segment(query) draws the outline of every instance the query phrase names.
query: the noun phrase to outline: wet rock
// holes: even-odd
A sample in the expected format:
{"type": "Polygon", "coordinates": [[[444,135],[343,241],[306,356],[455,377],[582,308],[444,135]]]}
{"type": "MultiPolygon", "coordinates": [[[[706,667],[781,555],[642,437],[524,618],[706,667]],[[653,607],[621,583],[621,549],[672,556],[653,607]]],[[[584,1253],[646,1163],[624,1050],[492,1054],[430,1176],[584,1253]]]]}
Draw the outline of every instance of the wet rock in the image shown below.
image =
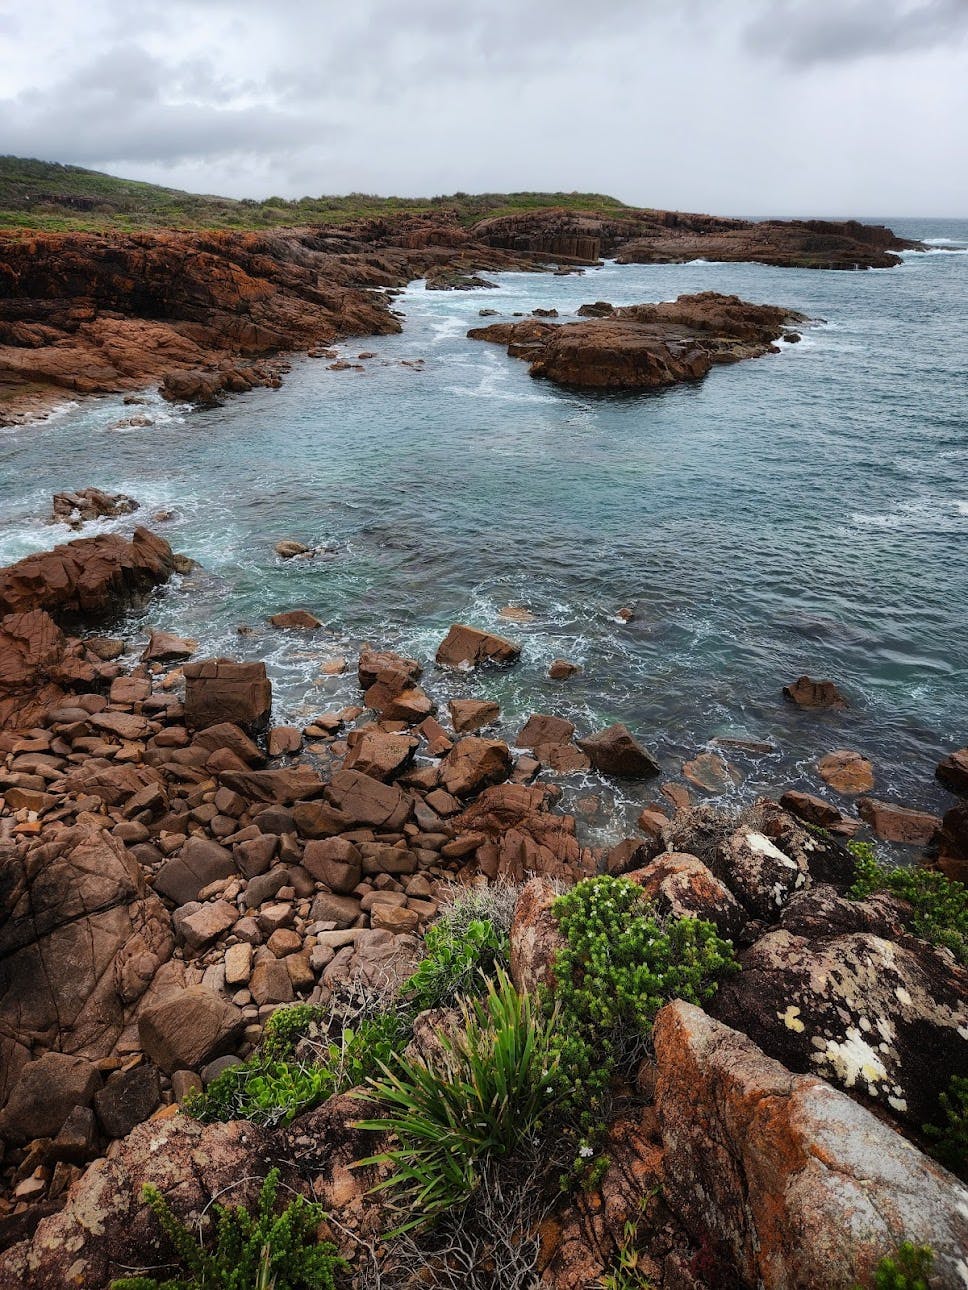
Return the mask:
{"type": "Polygon", "coordinates": [[[293,539],[284,539],[275,543],[274,550],[277,555],[283,559],[290,559],[311,554],[313,549],[298,541],[293,539]]]}
{"type": "Polygon", "coordinates": [[[720,755],[712,752],[706,752],[683,764],[682,773],[689,782],[709,793],[720,794],[724,792],[731,786],[738,784],[741,778],[737,771],[720,755]]]}
{"type": "Polygon", "coordinates": [[[359,686],[364,690],[370,689],[385,673],[395,674],[401,676],[401,689],[406,688],[419,679],[423,670],[418,661],[403,656],[392,651],[377,651],[364,649],[359,656],[358,667],[359,686]]]}
{"type": "Polygon", "coordinates": [[[968,797],[968,746],[950,754],[939,762],[935,772],[937,780],[948,790],[963,797],[968,797]]]}
{"type": "Polygon", "coordinates": [[[821,758],[817,765],[818,772],[827,784],[838,792],[848,795],[853,795],[868,792],[874,785],[873,764],[858,753],[843,749],[838,749],[821,758]]]}
{"type": "Polygon", "coordinates": [[[567,679],[581,671],[580,666],[565,659],[556,659],[549,665],[548,672],[549,679],[562,680],[567,679]]]}
{"type": "Polygon", "coordinates": [[[290,726],[271,727],[267,735],[267,749],[270,759],[298,753],[302,745],[302,733],[298,728],[290,726]]]}
{"type": "Polygon", "coordinates": [[[76,540],[48,551],[28,556],[15,564],[0,570],[0,615],[44,610],[55,619],[83,616],[86,621],[116,613],[133,605],[141,604],[155,587],[168,579],[174,569],[174,557],[168,542],[139,525],[129,541],[114,533],[76,540]]]}
{"type": "Polygon", "coordinates": [[[462,624],[453,624],[438,648],[436,656],[437,664],[461,668],[473,668],[486,663],[508,665],[515,662],[520,655],[520,647],[502,637],[462,624]]]}
{"type": "Polygon", "coordinates": [[[937,834],[941,826],[940,818],[928,813],[914,810],[867,797],[857,799],[858,813],[880,838],[885,841],[915,846],[926,846],[937,834]]]}
{"type": "Polygon", "coordinates": [[[804,792],[790,790],[780,797],[780,805],[800,820],[849,838],[853,836],[861,826],[860,821],[844,816],[837,808],[820,798],[804,792]]]}
{"type": "Polygon", "coordinates": [[[852,1289],[856,1284],[870,1284],[879,1261],[906,1240],[930,1245],[936,1252],[939,1285],[959,1284],[968,1234],[968,1190],[884,1123],[819,1078],[793,1074],[761,1052],[747,1037],[713,1020],[698,1008],[677,1000],[660,1011],[654,1030],[658,1074],[656,1102],[665,1154],[663,1193],[699,1245],[720,1257],[744,1285],[761,1285],[766,1290],[852,1289]]]}
{"type": "Polygon", "coordinates": [[[666,853],[657,857],[643,868],[629,872],[627,877],[642,888],[644,895],[655,904],[660,912],[675,918],[691,917],[711,921],[723,936],[732,939],[736,937],[748,920],[748,915],[725,884],[715,877],[705,865],[694,856],[680,853],[666,853]]]}
{"type": "Polygon", "coordinates": [[[833,710],[845,710],[850,706],[831,680],[816,681],[804,674],[790,685],[783,687],[784,697],[801,709],[810,710],[828,709],[833,710]]]}
{"type": "Polygon", "coordinates": [[[441,781],[446,791],[459,798],[473,795],[490,785],[500,783],[507,779],[511,771],[512,761],[509,749],[503,741],[489,740],[476,736],[467,736],[456,743],[441,764],[441,781]]]}
{"type": "Polygon", "coordinates": [[[528,720],[519,732],[515,740],[515,747],[534,749],[541,745],[567,744],[571,740],[576,728],[573,723],[564,719],[544,714],[532,713],[528,720]]]}
{"type": "Polygon", "coordinates": [[[656,761],[637,741],[623,724],[618,723],[596,734],[577,741],[579,747],[588,757],[595,768],[605,774],[617,777],[634,779],[650,777],[661,773],[656,761]]]}
{"type": "Polygon", "coordinates": [[[197,1069],[214,1058],[231,1050],[241,1037],[245,1022],[242,1011],[203,986],[191,986],[180,990],[143,1011],[139,1017],[138,1032],[143,1050],[154,1063],[169,1075],[177,1069],[197,1069]]]}
{"type": "Polygon", "coordinates": [[[198,642],[187,638],[183,638],[168,632],[152,629],[148,643],[141,656],[143,661],[168,662],[184,661],[192,656],[197,650],[198,642]]]}
{"type": "Polygon", "coordinates": [[[24,1143],[35,1138],[55,1136],[75,1107],[89,1107],[102,1081],[97,1066],[84,1058],[61,1052],[49,1052],[24,1067],[12,1089],[6,1106],[0,1114],[0,1137],[14,1143],[24,1143]]]}
{"type": "Polygon", "coordinates": [[[80,528],[85,522],[104,517],[110,518],[132,513],[139,508],[138,502],[124,494],[112,494],[93,487],[70,492],[53,494],[51,522],[65,524],[74,529],[80,528]]]}
{"type": "Polygon", "coordinates": [[[269,620],[272,625],[278,628],[283,629],[314,631],[323,626],[322,622],[314,615],[308,611],[301,609],[296,609],[275,614],[271,616],[269,620]]]}
{"type": "Polygon", "coordinates": [[[183,670],[186,682],[185,721],[190,729],[199,730],[225,723],[234,724],[250,734],[264,729],[268,723],[271,705],[271,688],[264,663],[237,663],[219,659],[187,664],[183,670]]]}
{"type": "Polygon", "coordinates": [[[449,710],[453,727],[456,733],[470,733],[497,722],[500,716],[500,706],[496,702],[473,700],[452,700],[449,704],[449,710]]]}
{"type": "Polygon", "coordinates": [[[723,983],[711,1009],[722,1020],[743,1030],[768,1053],[793,1070],[816,1073],[856,1097],[877,1103],[883,1110],[916,1128],[932,1118],[951,1074],[968,1068],[968,972],[932,946],[911,938],[901,945],[864,931],[809,940],[781,929],[765,935],[741,957],[742,972],[723,983]]]}

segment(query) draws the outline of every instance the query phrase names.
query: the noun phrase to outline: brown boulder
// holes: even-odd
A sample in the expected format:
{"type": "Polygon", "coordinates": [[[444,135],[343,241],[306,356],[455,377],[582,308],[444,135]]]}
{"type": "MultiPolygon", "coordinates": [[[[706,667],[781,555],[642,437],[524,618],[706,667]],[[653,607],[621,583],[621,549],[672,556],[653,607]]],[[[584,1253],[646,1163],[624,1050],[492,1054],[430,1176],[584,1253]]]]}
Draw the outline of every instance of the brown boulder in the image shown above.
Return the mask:
{"type": "Polygon", "coordinates": [[[53,832],[21,850],[0,844],[0,963],[0,1103],[4,1102],[33,1048],[58,1049],[94,1060],[106,1056],[133,1019],[136,1005],[173,949],[170,919],[159,898],[147,891],[140,866],[116,838],[92,826],[82,825],[53,832]]]}
{"type": "Polygon", "coordinates": [[[73,541],[49,551],[28,556],[17,563],[0,570],[0,615],[44,609],[56,619],[84,618],[91,621],[144,602],[154,587],[168,579],[175,567],[174,555],[168,543],[145,528],[137,527],[130,541],[116,534],[105,534],[73,541]]]}
{"type": "Polygon", "coordinates": [[[441,763],[441,780],[446,791],[457,797],[467,797],[477,793],[489,785],[500,783],[507,779],[512,769],[512,761],[509,749],[503,741],[490,740],[475,736],[467,736],[457,742],[441,763]]]}
{"type": "Polygon", "coordinates": [[[180,637],[171,633],[155,629],[151,631],[148,643],[141,656],[143,661],[168,662],[184,661],[191,657],[197,649],[197,641],[180,637]]]}
{"type": "Polygon", "coordinates": [[[941,819],[936,816],[867,797],[857,799],[858,813],[880,838],[885,841],[915,846],[926,846],[936,835],[941,827],[941,819]]]}
{"type": "Polygon", "coordinates": [[[143,1010],[138,1020],[138,1032],[143,1050],[153,1062],[169,1075],[179,1069],[197,1069],[214,1058],[231,1051],[240,1038],[245,1025],[245,1019],[241,1009],[201,985],[184,988],[143,1010]]]}
{"type": "Polygon", "coordinates": [[[820,798],[801,791],[789,790],[780,797],[780,805],[801,820],[849,838],[853,836],[860,827],[860,822],[845,816],[834,806],[820,798]]]}
{"type": "Polygon", "coordinates": [[[540,745],[548,745],[565,744],[571,741],[575,731],[574,724],[564,719],[548,715],[533,713],[519,732],[515,740],[515,747],[535,749],[540,745]]]}
{"type": "Polygon", "coordinates": [[[520,647],[502,637],[462,624],[453,624],[438,648],[435,661],[441,665],[469,669],[487,663],[507,665],[515,662],[520,655],[520,647]]]}
{"type": "Polygon", "coordinates": [[[658,1072],[656,1103],[665,1153],[663,1192],[669,1207],[678,1214],[697,1243],[722,1261],[724,1276],[712,1284],[727,1284],[727,1275],[768,1290],[852,1290],[856,1284],[870,1284],[879,1261],[905,1241],[932,1246],[939,1285],[958,1285],[968,1236],[968,1190],[894,1131],[818,1077],[794,1075],[763,1054],[747,1037],[714,1021],[698,1008],[677,1000],[661,1010],[653,1030],[658,1072]]]}
{"type": "Polygon", "coordinates": [[[449,710],[454,731],[458,733],[470,733],[497,722],[500,716],[500,706],[496,702],[473,700],[452,700],[449,704],[449,710]]]}
{"type": "Polygon", "coordinates": [[[379,651],[364,649],[359,656],[358,669],[359,686],[365,691],[375,684],[385,673],[398,674],[403,678],[400,688],[405,688],[419,679],[422,674],[422,667],[416,660],[405,657],[393,651],[379,651]]]}
{"type": "Polygon", "coordinates": [[[391,831],[400,829],[409,816],[412,805],[411,799],[394,785],[386,785],[356,770],[342,769],[334,776],[325,791],[328,802],[350,822],[350,826],[367,825],[391,831]]]}
{"type": "Polygon", "coordinates": [[[874,785],[873,768],[871,762],[855,752],[843,749],[837,749],[826,755],[817,763],[818,772],[823,780],[837,792],[848,795],[870,792],[874,785]]]}
{"type": "Polygon", "coordinates": [[[550,679],[561,680],[567,679],[581,671],[580,666],[566,659],[554,659],[548,669],[548,675],[550,679]]]}
{"type": "Polygon", "coordinates": [[[588,737],[577,741],[578,745],[586,754],[595,768],[605,774],[617,777],[635,779],[654,776],[660,773],[658,763],[635,739],[623,724],[619,723],[588,737]]]}
{"type": "Polygon", "coordinates": [[[718,753],[706,752],[683,764],[682,773],[689,782],[709,793],[718,794],[724,793],[730,786],[738,784],[741,778],[737,771],[718,753]]]}
{"type": "Polygon", "coordinates": [[[55,493],[52,499],[51,523],[63,523],[74,529],[80,528],[85,522],[104,517],[114,517],[132,513],[140,507],[137,501],[123,494],[112,494],[93,487],[79,490],[55,493]]]}
{"type": "Polygon", "coordinates": [[[800,708],[808,710],[822,709],[845,710],[850,706],[832,681],[816,681],[805,674],[790,685],[782,687],[785,698],[800,708]]]}
{"type": "Polygon", "coordinates": [[[271,616],[269,620],[272,625],[281,629],[289,629],[313,631],[323,626],[322,622],[314,614],[302,609],[298,609],[278,613],[271,616]]]}
{"type": "Polygon", "coordinates": [[[660,913],[676,918],[690,917],[711,921],[724,937],[735,938],[748,920],[747,914],[727,887],[696,857],[681,853],[664,853],[642,868],[628,873],[629,879],[641,887],[646,898],[655,904],[660,913]]]}
{"type": "Polygon", "coordinates": [[[195,900],[200,892],[212,882],[232,876],[236,871],[235,861],[231,852],[213,840],[199,836],[191,836],[185,842],[178,855],[165,861],[156,874],[153,885],[155,890],[179,906],[195,900]]]}
{"type": "Polygon", "coordinates": [[[240,663],[217,659],[188,664],[183,670],[186,682],[185,721],[189,729],[198,730],[224,723],[234,724],[251,733],[263,730],[268,723],[271,706],[271,688],[264,663],[240,663]]]}
{"type": "Polygon", "coordinates": [[[322,840],[314,840],[307,843],[303,856],[302,864],[312,877],[324,883],[335,894],[350,894],[359,883],[362,875],[362,857],[358,847],[347,839],[338,836],[322,840]]]}
{"type": "Polygon", "coordinates": [[[546,878],[534,877],[524,887],[518,899],[510,933],[510,972],[516,988],[521,992],[535,993],[541,986],[553,987],[554,983],[553,964],[556,956],[566,945],[552,909],[558,894],[553,883],[546,878]]]}
{"type": "Polygon", "coordinates": [[[53,1137],[58,1133],[71,1111],[78,1106],[89,1107],[102,1082],[97,1066],[84,1058],[57,1051],[47,1053],[24,1067],[11,1091],[7,1104],[0,1114],[0,1137],[14,1143],[23,1143],[39,1137],[53,1137]]]}
{"type": "Polygon", "coordinates": [[[579,847],[574,817],[551,813],[548,787],[504,783],[488,788],[453,821],[456,837],[467,836],[480,839],[475,851],[478,866],[490,879],[521,882],[535,874],[573,881],[596,872],[596,855],[579,847]]]}
{"type": "Polygon", "coordinates": [[[948,790],[963,797],[968,797],[968,746],[950,754],[938,763],[935,773],[937,779],[948,790]]]}
{"type": "Polygon", "coordinates": [[[228,771],[220,772],[218,777],[221,785],[249,800],[284,805],[321,795],[324,789],[324,785],[318,774],[308,767],[294,766],[285,769],[267,770],[228,771]]]}
{"type": "Polygon", "coordinates": [[[41,723],[47,710],[60,702],[69,690],[90,690],[97,681],[101,660],[87,653],[83,642],[65,636],[45,611],[37,610],[5,615],[0,621],[0,728],[26,729],[41,723]]]}
{"type": "Polygon", "coordinates": [[[343,764],[345,769],[359,771],[383,782],[390,781],[403,771],[412,761],[418,744],[417,740],[405,735],[389,733],[374,727],[365,727],[351,732],[347,738],[348,751],[343,764]]]}

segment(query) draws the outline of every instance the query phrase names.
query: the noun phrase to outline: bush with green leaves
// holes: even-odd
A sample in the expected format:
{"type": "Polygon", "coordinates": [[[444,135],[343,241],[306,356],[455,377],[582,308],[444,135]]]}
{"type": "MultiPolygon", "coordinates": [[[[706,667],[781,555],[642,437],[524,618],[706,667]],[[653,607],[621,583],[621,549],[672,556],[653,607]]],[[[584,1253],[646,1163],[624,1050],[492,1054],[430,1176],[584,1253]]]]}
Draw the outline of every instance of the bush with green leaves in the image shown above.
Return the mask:
{"type": "Polygon", "coordinates": [[[554,991],[545,991],[545,1009],[559,1011],[556,1044],[563,1095],[588,1127],[596,1123],[595,1107],[617,1071],[627,1068],[647,1050],[654,1018],[663,1004],[676,997],[700,1005],[714,994],[722,977],[737,969],[730,942],[721,938],[712,923],[692,918],[668,919],[660,917],[635,883],[626,877],[601,876],[583,880],[555,900],[552,909],[566,943],[553,960],[554,991]]]}
{"type": "Polygon", "coordinates": [[[383,1117],[360,1121],[358,1127],[393,1134],[392,1144],[384,1151],[358,1163],[388,1165],[393,1172],[374,1189],[385,1192],[404,1220],[395,1230],[398,1234],[421,1226],[468,1200],[478,1187],[483,1169],[493,1160],[509,1156],[549,1126],[558,1082],[554,1052],[555,1015],[545,1018],[527,995],[518,993],[505,972],[499,968],[494,981],[488,980],[484,996],[459,1001],[460,1023],[452,1032],[439,1035],[439,1052],[412,1058],[398,1055],[383,1067],[382,1076],[370,1079],[365,1100],[378,1102],[388,1111],[383,1117]]]}
{"type": "Polygon", "coordinates": [[[927,1124],[923,1126],[924,1133],[933,1142],[932,1153],[942,1164],[960,1177],[968,1181],[968,1076],[954,1075],[951,1080],[947,1092],[941,1094],[939,1101],[943,1122],[939,1124],[927,1124]]]}
{"type": "Polygon", "coordinates": [[[498,930],[489,919],[474,919],[459,927],[446,915],[430,926],[426,932],[424,957],[402,989],[402,995],[412,1006],[415,1012],[452,1005],[457,998],[471,992],[480,993],[483,988],[483,980],[509,964],[509,939],[507,934],[498,930]]]}
{"type": "Polygon", "coordinates": [[[878,891],[886,890],[911,904],[914,911],[912,926],[915,934],[934,944],[950,949],[960,963],[968,964],[968,886],[947,878],[942,872],[919,867],[889,867],[880,862],[871,844],[852,842],[847,845],[856,859],[856,879],[848,894],[853,899],[862,900],[878,891]]]}
{"type": "Polygon", "coordinates": [[[883,1258],[875,1271],[873,1286],[875,1290],[929,1290],[929,1277],[934,1261],[934,1254],[930,1247],[904,1241],[894,1254],[883,1258]]]}
{"type": "Polygon", "coordinates": [[[148,1184],[141,1192],[175,1250],[185,1274],[161,1280],[152,1276],[128,1277],[113,1281],[111,1290],[334,1290],[336,1271],[347,1268],[331,1243],[316,1241],[316,1230],[325,1216],[322,1207],[298,1195],[279,1212],[275,1214],[279,1172],[272,1169],[263,1182],[255,1215],[240,1206],[214,1206],[215,1228],[211,1248],[207,1250],[175,1216],[163,1194],[148,1184]]]}

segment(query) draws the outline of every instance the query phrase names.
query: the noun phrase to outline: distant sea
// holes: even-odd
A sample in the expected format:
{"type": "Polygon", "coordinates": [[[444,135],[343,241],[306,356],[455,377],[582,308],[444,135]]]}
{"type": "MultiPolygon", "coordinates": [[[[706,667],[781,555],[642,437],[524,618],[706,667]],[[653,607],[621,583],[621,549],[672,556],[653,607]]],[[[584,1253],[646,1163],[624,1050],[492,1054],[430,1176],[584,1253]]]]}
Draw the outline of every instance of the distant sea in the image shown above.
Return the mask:
{"type": "MultiPolygon", "coordinates": [[[[203,571],[177,580],[123,630],[137,646],[153,624],[198,637],[204,653],[267,658],[275,686],[277,721],[299,721],[359,700],[352,664],[361,642],[403,650],[428,663],[427,686],[436,697],[491,696],[502,703],[501,734],[511,740],[531,710],[567,715],[584,732],[622,720],[658,755],[667,779],[715,737],[773,742],[769,756],[730,753],[742,781],[727,794],[732,803],[787,786],[823,791],[813,763],[833,747],[855,748],[874,760],[877,796],[936,811],[953,802],[932,780],[935,762],[968,740],[968,220],[886,219],[897,232],[931,244],[895,269],[852,273],[777,269],[755,265],[621,266],[611,263],[580,275],[498,274],[496,291],[427,292],[419,281],[396,299],[406,321],[400,337],[356,339],[339,347],[346,358],[375,350],[362,371],[328,371],[327,361],[296,357],[280,391],[253,391],[209,412],[175,408],[150,395],[146,407],[123,406],[120,396],[67,405],[45,424],[0,432],[0,564],[76,535],[44,523],[54,490],[91,485],[129,493],[143,503],[138,517],[203,564],[203,571]],[[508,314],[553,306],[564,317],[586,301],[632,304],[707,289],[789,306],[817,320],[778,355],[714,370],[700,384],[632,397],[570,393],[531,379],[524,363],[464,336],[484,307],[508,314]],[[453,620],[501,631],[524,645],[522,663],[508,673],[441,675],[431,668],[435,645],[453,620]],[[803,673],[835,680],[852,705],[844,714],[801,714],[782,701],[781,686],[803,673]],[[327,625],[316,639],[280,633],[266,625],[266,615],[291,607],[308,607],[327,625]],[[272,545],[285,536],[332,549],[312,561],[279,561],[272,545]],[[546,667],[558,655],[581,664],[582,673],[566,683],[548,681],[546,667]],[[344,654],[352,666],[342,677],[322,677],[320,661],[344,654]],[[506,605],[527,606],[534,621],[506,622],[497,612],[506,605]],[[623,605],[636,613],[629,624],[615,618],[623,605]],[[152,524],[157,510],[173,511],[170,522],[152,524]],[[151,426],[123,424],[142,413],[151,426]]],[[[589,797],[584,835],[595,842],[623,836],[656,785],[610,785],[590,774],[563,778],[564,805],[589,797]]],[[[132,518],[86,529],[132,527],[132,518]]]]}

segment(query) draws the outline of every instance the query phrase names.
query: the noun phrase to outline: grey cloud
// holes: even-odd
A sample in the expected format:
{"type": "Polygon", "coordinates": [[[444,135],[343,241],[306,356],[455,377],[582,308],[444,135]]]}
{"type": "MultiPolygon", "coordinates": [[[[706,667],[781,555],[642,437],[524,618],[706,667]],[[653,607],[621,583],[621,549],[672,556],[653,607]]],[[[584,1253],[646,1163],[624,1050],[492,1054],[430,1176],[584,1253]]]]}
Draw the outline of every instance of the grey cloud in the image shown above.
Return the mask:
{"type": "Polygon", "coordinates": [[[968,0],[774,0],[748,25],[744,40],[754,52],[775,56],[797,67],[825,63],[840,63],[876,55],[900,55],[962,42],[968,34],[968,0]]]}

